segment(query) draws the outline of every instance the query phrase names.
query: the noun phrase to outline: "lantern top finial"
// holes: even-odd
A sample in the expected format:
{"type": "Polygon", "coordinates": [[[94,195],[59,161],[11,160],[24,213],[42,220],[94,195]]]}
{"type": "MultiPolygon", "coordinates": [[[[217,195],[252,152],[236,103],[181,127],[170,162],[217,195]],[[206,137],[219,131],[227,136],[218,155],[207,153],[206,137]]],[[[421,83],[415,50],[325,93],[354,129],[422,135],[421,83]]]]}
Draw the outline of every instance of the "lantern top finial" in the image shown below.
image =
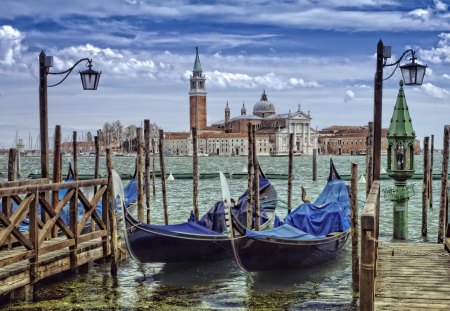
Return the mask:
{"type": "Polygon", "coordinates": [[[403,88],[404,83],[403,80],[400,80],[399,82],[400,88],[403,88]]]}

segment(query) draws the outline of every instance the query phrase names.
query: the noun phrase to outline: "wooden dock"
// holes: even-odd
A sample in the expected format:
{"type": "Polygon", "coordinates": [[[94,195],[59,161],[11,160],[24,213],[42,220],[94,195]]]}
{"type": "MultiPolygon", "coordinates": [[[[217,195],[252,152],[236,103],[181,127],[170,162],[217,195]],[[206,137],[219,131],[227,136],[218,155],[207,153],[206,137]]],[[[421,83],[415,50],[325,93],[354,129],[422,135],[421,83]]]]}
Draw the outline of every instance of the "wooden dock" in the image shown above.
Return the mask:
{"type": "Polygon", "coordinates": [[[380,246],[378,250],[377,273],[375,287],[375,310],[437,310],[441,309],[450,310],[450,257],[442,244],[422,243],[389,243],[389,246],[380,246]],[[392,257],[392,250],[394,250],[394,254],[392,257]]]}

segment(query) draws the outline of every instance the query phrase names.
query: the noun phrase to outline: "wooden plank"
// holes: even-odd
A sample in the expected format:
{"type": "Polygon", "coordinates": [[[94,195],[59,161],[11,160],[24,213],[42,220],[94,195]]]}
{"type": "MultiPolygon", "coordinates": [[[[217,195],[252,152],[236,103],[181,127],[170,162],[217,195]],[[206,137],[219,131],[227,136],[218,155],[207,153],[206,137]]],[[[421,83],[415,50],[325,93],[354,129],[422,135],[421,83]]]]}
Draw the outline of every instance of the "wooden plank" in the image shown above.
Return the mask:
{"type": "Polygon", "coordinates": [[[4,255],[4,251],[1,252],[3,256],[0,259],[0,268],[11,264],[20,261],[30,258],[34,254],[33,250],[28,251],[12,252],[4,255]]]}
{"type": "Polygon", "coordinates": [[[100,230],[102,231],[89,232],[91,233],[84,234],[79,236],[78,239],[79,243],[85,242],[91,240],[96,239],[100,237],[107,236],[107,231],[105,230],[100,230]]]}
{"type": "Polygon", "coordinates": [[[450,309],[450,258],[445,251],[443,245],[439,244],[423,243],[390,243],[389,247],[381,247],[379,251],[378,270],[376,281],[375,310],[412,310],[435,309],[450,309]],[[394,248],[394,257],[390,247],[394,248]]]}

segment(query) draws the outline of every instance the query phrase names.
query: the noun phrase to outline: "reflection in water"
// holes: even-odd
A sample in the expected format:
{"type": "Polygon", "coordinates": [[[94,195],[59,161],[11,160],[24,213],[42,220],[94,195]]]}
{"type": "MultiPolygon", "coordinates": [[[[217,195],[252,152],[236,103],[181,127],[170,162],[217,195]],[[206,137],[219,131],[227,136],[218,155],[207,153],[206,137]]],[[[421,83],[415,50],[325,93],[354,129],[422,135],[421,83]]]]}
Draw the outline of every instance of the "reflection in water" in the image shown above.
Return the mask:
{"type": "MultiPolygon", "coordinates": [[[[97,264],[87,273],[74,274],[66,273],[46,279],[38,284],[35,291],[35,301],[31,303],[10,303],[1,310],[133,310],[137,309],[160,310],[272,310],[357,310],[351,288],[351,261],[350,242],[346,249],[337,260],[322,266],[308,269],[247,274],[239,269],[231,259],[212,263],[190,264],[139,264],[129,258],[121,262],[117,278],[110,277],[110,263],[97,264]]],[[[326,181],[329,162],[329,156],[318,156],[318,177],[316,182],[312,182],[311,157],[296,157],[294,161],[293,201],[299,203],[301,195],[300,186],[304,185],[310,198],[316,197],[322,189],[326,181]]],[[[192,180],[176,180],[168,183],[169,222],[174,223],[184,221],[189,217],[192,194],[192,180]]],[[[227,172],[239,172],[246,163],[246,157],[221,158],[217,157],[200,157],[199,162],[200,172],[212,172],[220,170],[227,172]]],[[[421,241],[421,208],[421,198],[420,194],[421,180],[411,180],[418,193],[410,201],[409,236],[412,241],[421,241]]],[[[221,198],[220,181],[212,179],[199,181],[199,200],[201,214],[221,198]]],[[[382,199],[380,235],[382,239],[389,240],[392,235],[392,204],[382,199]]],[[[260,164],[266,173],[287,173],[287,158],[260,157],[260,164]]],[[[354,156],[333,157],[338,172],[349,173],[351,161],[359,163],[359,174],[364,173],[366,158],[354,156]]],[[[171,172],[192,172],[192,158],[167,158],[166,165],[171,172]]],[[[151,215],[153,223],[163,224],[162,202],[159,179],[157,185],[157,197],[152,200],[151,215]]],[[[134,158],[113,158],[113,165],[120,173],[134,173],[134,158]]],[[[22,171],[24,175],[38,171],[40,158],[22,158],[22,171]]],[[[429,210],[429,236],[431,241],[435,241],[439,208],[429,210]]],[[[229,181],[232,196],[237,196],[246,189],[247,179],[233,179],[229,181]]],[[[93,172],[94,158],[82,157],[79,161],[80,174],[93,172]]],[[[272,180],[281,198],[285,199],[287,195],[287,180],[272,180]]],[[[439,180],[433,180],[434,206],[439,205],[440,187],[439,180]]],[[[358,184],[359,210],[363,209],[365,186],[358,184]]],[[[440,155],[436,153],[434,170],[440,172],[440,155]]],[[[0,171],[7,167],[7,157],[0,157],[0,171]]],[[[421,158],[416,158],[416,172],[422,171],[421,158]]],[[[394,183],[382,180],[382,189],[390,188],[394,183]]],[[[282,209],[278,211],[282,219],[287,212],[282,209]]],[[[105,163],[103,157],[100,164],[104,174],[105,163]]],[[[68,162],[62,161],[66,168],[68,162]]]]}

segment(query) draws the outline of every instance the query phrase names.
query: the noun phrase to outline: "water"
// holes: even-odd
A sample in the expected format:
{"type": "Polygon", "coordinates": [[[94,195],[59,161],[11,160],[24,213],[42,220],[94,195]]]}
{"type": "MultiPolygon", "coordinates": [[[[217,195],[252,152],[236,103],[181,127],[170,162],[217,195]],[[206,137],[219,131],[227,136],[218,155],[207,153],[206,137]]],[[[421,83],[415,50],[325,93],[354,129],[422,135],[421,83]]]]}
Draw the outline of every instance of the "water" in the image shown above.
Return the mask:
{"type": "MultiPolygon", "coordinates": [[[[351,250],[349,245],[337,260],[323,266],[298,270],[248,274],[242,271],[230,260],[212,263],[192,264],[139,264],[130,258],[122,261],[117,278],[110,277],[109,264],[95,264],[91,272],[78,274],[66,273],[44,280],[37,285],[35,292],[35,301],[31,303],[10,303],[4,306],[4,310],[92,310],[99,309],[202,310],[356,310],[356,299],[351,292],[351,250]]],[[[300,202],[302,184],[306,189],[308,198],[316,198],[327,181],[329,156],[318,156],[318,177],[316,182],[312,182],[312,157],[294,157],[293,202],[300,202]]],[[[173,223],[187,220],[192,204],[192,180],[176,180],[167,183],[169,214],[169,222],[173,223]]],[[[241,172],[247,164],[245,157],[200,157],[198,169],[202,172],[218,171],[229,172],[241,172]]],[[[411,180],[416,192],[409,202],[409,240],[417,242],[428,241],[421,237],[421,180],[411,180]]],[[[200,212],[204,214],[221,196],[220,179],[199,180],[199,198],[200,212]]],[[[429,242],[436,242],[439,210],[440,180],[433,180],[433,209],[429,211],[429,242]]],[[[392,233],[392,203],[384,201],[382,196],[380,236],[383,240],[390,241],[392,233]]],[[[288,157],[260,157],[260,163],[263,171],[269,173],[287,173],[288,157]]],[[[351,162],[358,163],[359,175],[365,172],[365,157],[355,156],[333,157],[337,171],[343,174],[349,173],[351,162]]],[[[192,158],[166,158],[166,169],[171,172],[192,172],[192,158]]],[[[160,180],[157,178],[157,198],[152,200],[151,213],[152,223],[163,223],[162,201],[160,193],[160,180]]],[[[120,173],[134,173],[134,158],[119,158],[113,158],[113,166],[120,173]]],[[[22,158],[22,177],[39,171],[39,158],[22,158]]],[[[231,196],[238,197],[247,187],[247,179],[229,180],[231,196]]],[[[79,161],[79,173],[93,173],[94,157],[81,157],[79,161]]],[[[272,180],[281,199],[287,200],[287,180],[272,180]]],[[[365,184],[358,184],[359,211],[363,208],[365,197],[365,184]]],[[[435,154],[434,172],[441,172],[441,154],[435,154]]],[[[0,173],[6,175],[7,159],[0,156],[0,173]]],[[[416,172],[423,172],[422,157],[416,156],[416,172]]],[[[393,181],[382,181],[383,190],[393,186],[393,181]]],[[[67,170],[68,158],[63,159],[63,173],[67,170]]],[[[101,158],[100,166],[106,168],[105,159],[101,158]]],[[[277,212],[283,217],[287,212],[282,209],[277,212]]],[[[100,173],[107,173],[104,168],[100,173]]]]}

